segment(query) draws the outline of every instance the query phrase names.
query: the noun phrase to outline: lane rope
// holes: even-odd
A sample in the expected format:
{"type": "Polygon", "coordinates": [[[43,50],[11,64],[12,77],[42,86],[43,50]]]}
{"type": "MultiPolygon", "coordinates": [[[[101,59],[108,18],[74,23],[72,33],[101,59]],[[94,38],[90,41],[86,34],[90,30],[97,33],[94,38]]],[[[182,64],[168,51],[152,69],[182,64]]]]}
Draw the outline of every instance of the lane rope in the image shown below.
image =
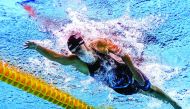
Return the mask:
{"type": "Polygon", "coordinates": [[[71,95],[59,89],[54,86],[47,83],[43,80],[34,76],[15,67],[10,65],[7,63],[0,60],[0,80],[9,84],[25,91],[29,93],[39,97],[53,103],[58,105],[67,109],[95,109],[95,108],[78,99],[71,95]]]}

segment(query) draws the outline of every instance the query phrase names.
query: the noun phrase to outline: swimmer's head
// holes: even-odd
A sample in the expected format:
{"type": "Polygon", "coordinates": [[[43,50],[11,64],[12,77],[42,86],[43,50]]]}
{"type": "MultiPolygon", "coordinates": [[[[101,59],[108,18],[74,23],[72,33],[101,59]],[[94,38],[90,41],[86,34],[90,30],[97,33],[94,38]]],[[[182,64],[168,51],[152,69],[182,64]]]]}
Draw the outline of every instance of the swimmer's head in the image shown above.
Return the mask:
{"type": "Polygon", "coordinates": [[[78,35],[71,35],[68,40],[67,43],[69,50],[73,53],[75,53],[81,48],[79,47],[85,43],[82,37],[78,35]]]}
{"type": "Polygon", "coordinates": [[[81,35],[71,35],[68,40],[67,42],[68,48],[73,54],[77,55],[80,59],[81,60],[87,63],[91,63],[95,62],[96,58],[93,51],[91,50],[86,46],[84,41],[81,35]]]}

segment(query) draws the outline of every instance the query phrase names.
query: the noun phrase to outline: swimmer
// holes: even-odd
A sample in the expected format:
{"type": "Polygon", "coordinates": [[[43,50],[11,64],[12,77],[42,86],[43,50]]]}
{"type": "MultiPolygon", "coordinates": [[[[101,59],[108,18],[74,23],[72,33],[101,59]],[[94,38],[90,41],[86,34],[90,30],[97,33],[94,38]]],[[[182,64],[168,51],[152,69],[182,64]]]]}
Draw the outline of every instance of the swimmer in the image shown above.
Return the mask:
{"type": "Polygon", "coordinates": [[[36,13],[32,6],[28,5],[28,3],[33,2],[35,2],[35,0],[25,0],[27,1],[17,2],[17,3],[21,5],[29,14],[31,17],[36,17],[36,13]]]}
{"type": "Polygon", "coordinates": [[[36,13],[34,9],[29,5],[22,5],[24,9],[28,12],[31,17],[36,17],[36,13]]]}
{"type": "Polygon", "coordinates": [[[70,65],[75,66],[77,70],[86,75],[89,75],[95,79],[95,80],[100,81],[112,89],[116,92],[125,95],[130,95],[138,93],[154,97],[160,100],[165,101],[169,103],[176,109],[182,109],[177,103],[159,88],[156,86],[150,83],[149,79],[145,76],[145,74],[134,65],[129,55],[118,46],[111,41],[111,40],[103,38],[98,39],[89,41],[89,43],[85,43],[85,42],[82,35],[80,34],[71,34],[67,42],[68,48],[72,54],[67,55],[54,52],[54,51],[44,47],[40,45],[33,41],[28,41],[24,44],[26,49],[31,49],[35,50],[41,54],[42,55],[51,60],[59,63],[63,65],[70,65]],[[117,56],[115,57],[120,58],[121,61],[118,61],[111,56],[111,54],[117,56]]]}
{"type": "Polygon", "coordinates": [[[36,0],[24,0],[26,1],[18,2],[17,3],[22,5],[25,4],[32,2],[34,2],[32,3],[36,2],[36,0]]]}

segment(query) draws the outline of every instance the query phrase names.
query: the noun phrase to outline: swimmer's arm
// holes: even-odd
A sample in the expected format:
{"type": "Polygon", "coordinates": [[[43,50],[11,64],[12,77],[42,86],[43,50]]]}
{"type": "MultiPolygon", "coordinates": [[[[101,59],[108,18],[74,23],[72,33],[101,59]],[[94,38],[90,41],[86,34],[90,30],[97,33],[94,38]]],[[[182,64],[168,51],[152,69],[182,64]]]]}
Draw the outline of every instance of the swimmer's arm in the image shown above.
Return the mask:
{"type": "Polygon", "coordinates": [[[124,53],[122,53],[122,49],[111,41],[112,40],[106,39],[99,39],[97,40],[96,40],[94,44],[96,48],[97,49],[103,53],[112,53],[116,55],[119,55],[117,54],[121,53],[124,55],[120,55],[120,56],[125,63],[130,69],[133,74],[133,76],[138,83],[143,86],[144,86],[145,82],[144,77],[142,75],[142,71],[141,71],[137,68],[136,68],[132,62],[132,61],[128,54],[124,53]]]}
{"type": "Polygon", "coordinates": [[[36,51],[37,51],[42,55],[51,60],[54,61],[58,62],[64,65],[68,65],[73,63],[74,59],[75,58],[70,55],[67,56],[62,54],[57,53],[47,48],[43,47],[39,45],[36,47],[36,51]]]}
{"type": "Polygon", "coordinates": [[[68,65],[73,63],[74,62],[76,58],[75,57],[71,55],[69,56],[57,53],[47,48],[41,46],[34,42],[30,41],[29,41],[25,43],[25,48],[29,49],[33,49],[37,51],[42,55],[51,60],[54,61],[58,62],[64,65],[68,65]]]}
{"type": "Polygon", "coordinates": [[[128,66],[132,73],[134,78],[140,85],[144,86],[145,82],[144,78],[142,74],[142,71],[134,66],[134,64],[133,64],[131,59],[129,55],[127,54],[123,54],[125,55],[120,56],[127,66],[128,66]]]}
{"type": "Polygon", "coordinates": [[[120,48],[109,39],[104,38],[100,38],[91,42],[90,46],[96,50],[97,51],[104,54],[113,53],[115,54],[116,53],[120,51],[120,48]]]}
{"type": "Polygon", "coordinates": [[[65,55],[57,53],[51,50],[46,48],[39,45],[36,47],[36,49],[37,51],[44,56],[51,60],[59,63],[63,65],[72,65],[79,71],[84,74],[88,75],[89,73],[89,71],[87,65],[83,62],[78,59],[78,57],[77,59],[75,55],[65,55]]]}
{"type": "Polygon", "coordinates": [[[160,100],[165,101],[169,103],[176,109],[182,109],[181,106],[168,95],[159,88],[157,86],[151,85],[150,89],[147,91],[139,91],[143,94],[149,96],[154,97],[160,100]]]}

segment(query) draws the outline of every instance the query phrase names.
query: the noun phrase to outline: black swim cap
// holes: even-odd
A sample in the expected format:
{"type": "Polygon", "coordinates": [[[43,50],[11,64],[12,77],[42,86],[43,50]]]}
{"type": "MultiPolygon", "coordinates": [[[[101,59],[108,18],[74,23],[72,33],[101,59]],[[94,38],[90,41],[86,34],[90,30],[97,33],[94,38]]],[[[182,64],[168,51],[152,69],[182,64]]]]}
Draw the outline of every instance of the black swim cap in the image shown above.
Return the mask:
{"type": "Polygon", "coordinates": [[[84,41],[82,37],[77,35],[71,35],[68,40],[67,43],[68,47],[71,52],[75,52],[72,50],[76,50],[79,46],[80,48],[80,45],[84,44],[84,41]]]}

